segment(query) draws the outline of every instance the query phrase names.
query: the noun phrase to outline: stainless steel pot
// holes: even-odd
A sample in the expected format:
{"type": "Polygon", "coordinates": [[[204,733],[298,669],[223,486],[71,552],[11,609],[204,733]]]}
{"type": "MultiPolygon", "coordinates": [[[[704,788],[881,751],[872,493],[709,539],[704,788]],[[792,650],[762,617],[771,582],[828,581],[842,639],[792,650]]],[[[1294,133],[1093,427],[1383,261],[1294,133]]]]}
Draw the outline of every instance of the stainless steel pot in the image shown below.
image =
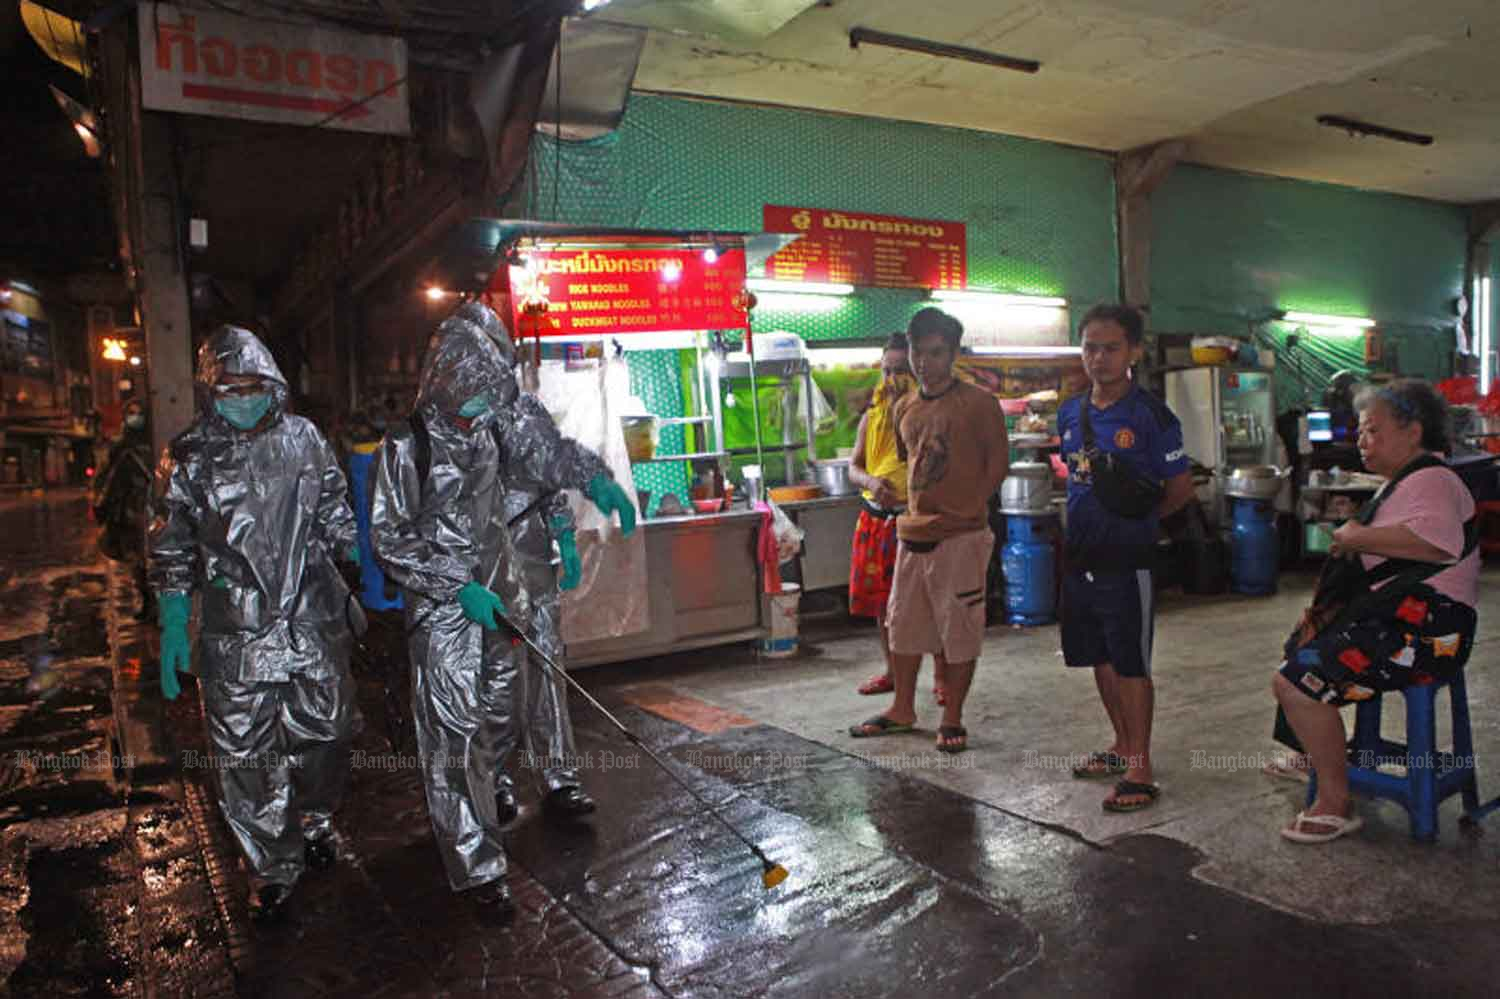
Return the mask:
{"type": "Polygon", "coordinates": [[[1044,513],[1050,511],[1051,487],[1053,472],[1050,464],[1035,462],[1020,462],[1011,465],[1007,477],[1001,485],[1001,508],[1004,513],[1044,513]]]}
{"type": "Polygon", "coordinates": [[[849,477],[849,459],[835,459],[813,462],[816,472],[817,481],[826,496],[840,496],[852,494],[856,491],[849,477]]]}
{"type": "Polygon", "coordinates": [[[1274,498],[1280,491],[1285,480],[1291,472],[1290,468],[1283,469],[1272,465],[1238,467],[1232,469],[1225,488],[1226,495],[1239,498],[1268,500],[1274,498]]]}

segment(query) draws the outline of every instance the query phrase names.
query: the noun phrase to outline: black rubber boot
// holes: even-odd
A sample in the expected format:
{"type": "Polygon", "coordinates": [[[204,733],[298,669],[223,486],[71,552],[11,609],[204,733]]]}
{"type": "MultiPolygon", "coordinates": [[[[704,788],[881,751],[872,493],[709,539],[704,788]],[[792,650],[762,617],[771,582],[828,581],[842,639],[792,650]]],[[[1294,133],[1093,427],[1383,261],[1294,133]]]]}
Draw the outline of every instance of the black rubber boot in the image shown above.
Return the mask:
{"type": "Polygon", "coordinates": [[[549,792],[543,800],[543,808],[547,815],[561,819],[576,819],[593,813],[597,806],[593,799],[585,793],[580,786],[565,786],[549,792]]]}
{"type": "Polygon", "coordinates": [[[279,923],[285,918],[287,904],[291,894],[291,887],[279,884],[266,884],[252,895],[250,905],[250,918],[256,925],[267,926],[279,923]]]}
{"type": "Polygon", "coordinates": [[[495,881],[470,889],[465,892],[471,903],[479,920],[487,925],[498,926],[508,924],[515,916],[515,906],[510,890],[502,878],[495,881]]]}
{"type": "Polygon", "coordinates": [[[505,786],[496,791],[496,804],[497,818],[500,825],[504,826],[513,821],[519,815],[519,806],[513,788],[505,786]]]}
{"type": "Polygon", "coordinates": [[[305,863],[309,869],[322,871],[333,867],[337,861],[337,849],[335,839],[331,831],[318,836],[304,836],[305,863]]]}

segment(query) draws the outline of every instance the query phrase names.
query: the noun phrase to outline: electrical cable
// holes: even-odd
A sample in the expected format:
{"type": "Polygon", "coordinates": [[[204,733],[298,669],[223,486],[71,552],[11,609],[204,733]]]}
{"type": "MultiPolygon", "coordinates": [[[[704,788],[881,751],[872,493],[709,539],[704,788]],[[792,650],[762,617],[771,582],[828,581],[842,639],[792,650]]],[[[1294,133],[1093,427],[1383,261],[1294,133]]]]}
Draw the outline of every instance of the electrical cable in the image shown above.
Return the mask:
{"type": "Polygon", "coordinates": [[[562,136],[562,88],[563,66],[563,26],[560,21],[557,30],[556,53],[556,77],[554,103],[555,132],[553,138],[555,150],[554,161],[554,200],[552,218],[556,223],[562,221],[559,215],[560,201],[562,136]]]}

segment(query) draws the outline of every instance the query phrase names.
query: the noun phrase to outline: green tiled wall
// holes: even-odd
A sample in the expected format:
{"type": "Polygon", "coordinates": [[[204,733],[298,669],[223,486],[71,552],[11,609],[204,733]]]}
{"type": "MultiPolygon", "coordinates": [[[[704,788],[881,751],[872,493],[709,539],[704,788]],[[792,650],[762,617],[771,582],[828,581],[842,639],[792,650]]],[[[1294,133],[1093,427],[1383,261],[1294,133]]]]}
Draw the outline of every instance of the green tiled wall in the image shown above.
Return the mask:
{"type": "MultiPolygon", "coordinates": [[[[1105,155],[1036,141],[956,129],[813,112],[634,94],[620,130],[592,142],[562,144],[538,135],[517,209],[530,217],[614,226],[760,231],[764,203],[787,204],[960,221],[967,225],[969,284],[975,287],[1061,295],[1082,306],[1116,298],[1118,281],[1111,158],[1105,155]]],[[[901,328],[923,302],[914,291],[863,289],[834,314],[756,312],[755,329],[787,329],[811,339],[876,337],[901,328]]]]}
{"type": "MultiPolygon", "coordinates": [[[[1279,323],[1260,324],[1276,308],[1376,318],[1389,350],[1394,346],[1401,373],[1440,379],[1448,374],[1453,346],[1454,300],[1462,293],[1466,231],[1465,212],[1457,206],[1330,185],[1256,176],[1181,164],[1155,193],[1152,203],[1152,328],[1158,331],[1246,334],[1254,323],[1262,342],[1282,346],[1294,327],[1279,323]]],[[[1277,402],[1283,409],[1320,394],[1329,374],[1342,366],[1364,371],[1361,340],[1310,334],[1297,355],[1278,357],[1277,402]],[[1307,378],[1298,380],[1292,361],[1301,361],[1307,378]]]]}

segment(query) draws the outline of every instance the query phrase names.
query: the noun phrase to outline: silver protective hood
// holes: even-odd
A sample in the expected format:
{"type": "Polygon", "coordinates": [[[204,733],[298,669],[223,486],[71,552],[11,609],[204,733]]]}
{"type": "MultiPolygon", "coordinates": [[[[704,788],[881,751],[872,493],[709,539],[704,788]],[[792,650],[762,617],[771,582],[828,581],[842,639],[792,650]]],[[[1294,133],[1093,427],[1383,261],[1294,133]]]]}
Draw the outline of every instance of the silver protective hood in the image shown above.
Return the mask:
{"type": "Polygon", "coordinates": [[[464,304],[454,311],[449,320],[468,322],[478,326],[499,348],[502,358],[514,367],[516,354],[512,338],[501,316],[487,305],[477,301],[472,301],[464,304]]]}
{"type": "Polygon", "coordinates": [[[510,406],[519,392],[512,365],[506,361],[494,339],[481,324],[455,313],[442,322],[428,344],[428,355],[419,384],[417,406],[424,414],[438,414],[449,419],[456,417],[463,404],[477,395],[488,394],[490,398],[489,412],[472,425],[488,425],[499,411],[510,406]]]}
{"type": "Polygon", "coordinates": [[[205,415],[222,420],[214,410],[211,389],[228,375],[258,377],[270,387],[273,398],[273,411],[278,415],[285,412],[289,393],[288,384],[270,351],[255,334],[244,328],[231,325],[223,325],[215,329],[197,351],[195,374],[195,392],[200,410],[205,415]]]}

